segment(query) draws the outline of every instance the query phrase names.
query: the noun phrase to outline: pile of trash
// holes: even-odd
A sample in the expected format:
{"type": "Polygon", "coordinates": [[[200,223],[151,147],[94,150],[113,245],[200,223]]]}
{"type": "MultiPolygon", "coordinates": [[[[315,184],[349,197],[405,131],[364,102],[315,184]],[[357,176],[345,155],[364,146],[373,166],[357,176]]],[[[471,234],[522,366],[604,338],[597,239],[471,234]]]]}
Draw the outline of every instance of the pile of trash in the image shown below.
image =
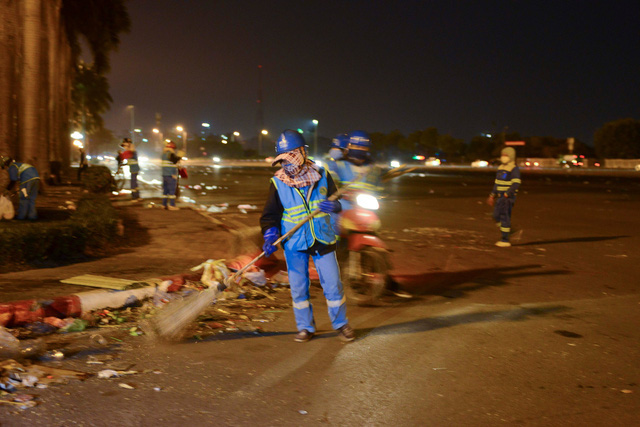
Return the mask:
{"type": "MultiPolygon", "coordinates": [[[[247,256],[237,258],[227,263],[223,260],[208,260],[190,270],[203,272],[199,280],[187,280],[179,287],[157,286],[153,296],[145,300],[132,300],[130,304],[122,307],[106,308],[84,313],[79,317],[45,317],[41,320],[7,329],[0,326],[0,359],[32,359],[41,357],[52,350],[44,338],[77,332],[111,329],[112,330],[124,331],[124,335],[135,337],[146,334],[138,325],[152,318],[168,304],[223,282],[249,262],[251,258],[247,256]]],[[[214,303],[208,307],[192,326],[193,333],[189,335],[198,338],[221,332],[255,332],[261,330],[260,324],[273,321],[276,313],[289,309],[290,303],[287,273],[282,271],[268,279],[264,271],[257,267],[253,266],[244,272],[240,279],[219,295],[214,303]]]]}

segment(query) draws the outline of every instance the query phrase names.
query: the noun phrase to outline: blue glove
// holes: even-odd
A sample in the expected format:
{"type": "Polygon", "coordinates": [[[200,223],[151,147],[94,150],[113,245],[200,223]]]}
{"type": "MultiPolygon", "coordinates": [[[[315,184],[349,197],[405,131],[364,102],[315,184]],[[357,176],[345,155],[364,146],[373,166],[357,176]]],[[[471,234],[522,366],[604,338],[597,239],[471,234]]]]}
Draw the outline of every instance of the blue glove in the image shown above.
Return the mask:
{"type": "Polygon", "coordinates": [[[323,200],[323,201],[319,203],[319,209],[324,213],[336,213],[340,211],[341,210],[341,206],[340,202],[336,200],[332,201],[328,200],[323,200]]]}
{"type": "Polygon", "coordinates": [[[265,256],[268,257],[276,251],[277,251],[277,247],[272,244],[277,241],[280,236],[279,231],[277,227],[271,227],[265,232],[263,236],[264,240],[263,251],[265,252],[265,256]]]}

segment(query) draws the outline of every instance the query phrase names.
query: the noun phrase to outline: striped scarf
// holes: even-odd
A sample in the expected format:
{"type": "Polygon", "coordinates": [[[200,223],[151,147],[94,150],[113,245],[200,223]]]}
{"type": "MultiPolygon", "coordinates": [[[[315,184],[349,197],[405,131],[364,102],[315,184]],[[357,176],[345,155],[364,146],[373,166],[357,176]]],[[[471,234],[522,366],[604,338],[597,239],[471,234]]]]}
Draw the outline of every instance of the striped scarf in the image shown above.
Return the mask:
{"type": "Polygon", "coordinates": [[[280,163],[282,167],[274,175],[288,186],[296,188],[301,188],[309,186],[320,180],[321,176],[317,166],[311,160],[307,159],[303,147],[278,155],[272,164],[274,166],[280,163]]]}

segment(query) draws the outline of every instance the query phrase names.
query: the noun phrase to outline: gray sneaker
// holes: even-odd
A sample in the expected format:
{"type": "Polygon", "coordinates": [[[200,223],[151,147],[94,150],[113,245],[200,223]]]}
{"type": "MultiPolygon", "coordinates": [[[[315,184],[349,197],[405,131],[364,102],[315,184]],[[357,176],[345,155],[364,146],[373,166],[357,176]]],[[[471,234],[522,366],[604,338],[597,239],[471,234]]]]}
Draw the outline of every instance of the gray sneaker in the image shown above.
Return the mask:
{"type": "Polygon", "coordinates": [[[295,335],[294,340],[296,342],[306,342],[310,340],[313,337],[314,333],[307,331],[309,330],[304,329],[300,331],[295,335]]]}
{"type": "Polygon", "coordinates": [[[345,325],[339,328],[338,331],[339,335],[338,335],[341,340],[347,342],[353,341],[355,339],[355,335],[354,331],[350,326],[349,324],[345,324],[345,325]]]}

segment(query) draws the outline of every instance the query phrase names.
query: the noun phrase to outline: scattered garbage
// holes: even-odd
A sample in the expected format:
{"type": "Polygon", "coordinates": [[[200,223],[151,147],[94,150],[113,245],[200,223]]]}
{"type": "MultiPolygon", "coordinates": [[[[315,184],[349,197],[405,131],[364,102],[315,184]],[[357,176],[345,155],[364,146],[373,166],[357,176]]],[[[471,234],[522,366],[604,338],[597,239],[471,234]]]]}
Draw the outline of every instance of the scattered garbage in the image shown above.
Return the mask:
{"type": "Polygon", "coordinates": [[[117,372],[115,370],[109,369],[99,371],[97,377],[100,379],[106,379],[119,376],[117,372]]]}
{"type": "Polygon", "coordinates": [[[255,285],[258,286],[262,286],[266,285],[268,281],[265,274],[264,270],[258,270],[260,271],[250,272],[248,271],[243,273],[243,277],[250,281],[255,285]]]}
{"type": "Polygon", "coordinates": [[[128,384],[124,383],[119,383],[118,385],[119,387],[132,390],[136,388],[128,384]]]}
{"type": "Polygon", "coordinates": [[[256,210],[258,206],[254,205],[244,204],[240,204],[239,206],[238,204],[238,209],[241,213],[246,214],[248,210],[256,210]]]}
{"type": "Polygon", "coordinates": [[[212,205],[206,209],[206,212],[213,213],[221,213],[227,210],[227,206],[220,206],[212,205]]]}

